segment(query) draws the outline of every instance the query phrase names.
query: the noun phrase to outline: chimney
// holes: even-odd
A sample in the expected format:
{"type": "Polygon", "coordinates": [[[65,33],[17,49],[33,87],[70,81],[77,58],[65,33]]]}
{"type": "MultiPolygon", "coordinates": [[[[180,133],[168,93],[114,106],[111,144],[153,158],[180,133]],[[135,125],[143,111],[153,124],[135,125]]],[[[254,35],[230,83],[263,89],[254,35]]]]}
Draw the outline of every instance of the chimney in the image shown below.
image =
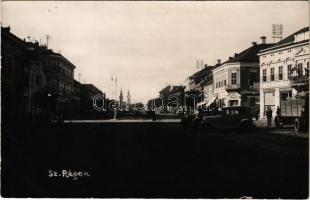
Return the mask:
{"type": "Polygon", "coordinates": [[[204,67],[207,68],[208,66],[208,64],[205,64],[204,67]]]}
{"type": "Polygon", "coordinates": [[[256,42],[252,42],[252,45],[255,46],[258,44],[256,42]]]}
{"type": "Polygon", "coordinates": [[[217,64],[220,65],[221,63],[221,59],[217,59],[217,64]]]}
{"type": "Polygon", "coordinates": [[[234,57],[229,57],[229,61],[231,61],[233,58],[234,57]]]}
{"type": "Polygon", "coordinates": [[[260,37],[262,44],[266,44],[266,37],[264,36],[262,36],[260,37]]]}

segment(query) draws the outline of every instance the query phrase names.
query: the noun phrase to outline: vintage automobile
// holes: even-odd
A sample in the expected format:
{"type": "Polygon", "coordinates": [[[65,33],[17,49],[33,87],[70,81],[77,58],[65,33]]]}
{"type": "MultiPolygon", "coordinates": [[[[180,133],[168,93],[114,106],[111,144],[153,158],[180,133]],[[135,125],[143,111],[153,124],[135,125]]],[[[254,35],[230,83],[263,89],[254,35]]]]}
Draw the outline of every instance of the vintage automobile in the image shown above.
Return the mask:
{"type": "Polygon", "coordinates": [[[305,96],[292,98],[280,101],[280,113],[276,116],[274,121],[277,128],[281,128],[285,125],[294,125],[294,130],[297,132],[307,132],[309,128],[309,98],[308,94],[305,96]]]}
{"type": "Polygon", "coordinates": [[[208,112],[200,114],[198,114],[194,117],[191,120],[191,125],[198,127],[205,127],[219,129],[223,129],[242,128],[246,129],[251,128],[255,126],[252,120],[251,109],[252,108],[246,107],[237,106],[235,107],[226,107],[221,109],[223,110],[217,110],[213,112],[208,112]]]}

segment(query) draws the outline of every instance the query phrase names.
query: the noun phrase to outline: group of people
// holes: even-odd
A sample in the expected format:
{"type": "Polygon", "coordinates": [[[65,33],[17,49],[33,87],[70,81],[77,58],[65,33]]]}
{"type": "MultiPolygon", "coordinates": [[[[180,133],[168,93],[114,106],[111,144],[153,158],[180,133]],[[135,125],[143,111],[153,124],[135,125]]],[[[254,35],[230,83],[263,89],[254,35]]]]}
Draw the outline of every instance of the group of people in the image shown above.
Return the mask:
{"type": "MultiPolygon", "coordinates": [[[[270,126],[272,125],[272,118],[273,112],[270,106],[268,106],[266,112],[267,121],[267,125],[270,126]]],[[[279,106],[278,106],[276,111],[276,115],[279,116],[281,115],[281,110],[279,106]]]]}

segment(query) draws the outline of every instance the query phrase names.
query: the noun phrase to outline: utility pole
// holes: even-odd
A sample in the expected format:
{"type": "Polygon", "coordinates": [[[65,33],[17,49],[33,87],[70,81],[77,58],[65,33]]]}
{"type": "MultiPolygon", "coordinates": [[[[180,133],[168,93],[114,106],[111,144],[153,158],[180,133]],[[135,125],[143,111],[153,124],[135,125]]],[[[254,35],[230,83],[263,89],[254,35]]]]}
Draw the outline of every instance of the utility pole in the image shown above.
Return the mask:
{"type": "Polygon", "coordinates": [[[81,80],[81,73],[78,74],[79,78],[79,83],[81,80]]]}

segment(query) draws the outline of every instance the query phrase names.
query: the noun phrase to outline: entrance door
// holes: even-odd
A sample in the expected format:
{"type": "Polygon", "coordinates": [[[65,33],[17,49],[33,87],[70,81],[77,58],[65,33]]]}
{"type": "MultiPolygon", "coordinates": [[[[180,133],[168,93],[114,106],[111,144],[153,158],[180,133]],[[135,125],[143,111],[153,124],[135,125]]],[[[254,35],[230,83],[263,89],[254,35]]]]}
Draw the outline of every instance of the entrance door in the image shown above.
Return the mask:
{"type": "Polygon", "coordinates": [[[273,92],[269,92],[265,93],[265,99],[264,103],[265,102],[263,115],[265,116],[266,114],[267,107],[270,106],[273,111],[273,115],[274,117],[275,101],[275,93],[273,92]]]}

